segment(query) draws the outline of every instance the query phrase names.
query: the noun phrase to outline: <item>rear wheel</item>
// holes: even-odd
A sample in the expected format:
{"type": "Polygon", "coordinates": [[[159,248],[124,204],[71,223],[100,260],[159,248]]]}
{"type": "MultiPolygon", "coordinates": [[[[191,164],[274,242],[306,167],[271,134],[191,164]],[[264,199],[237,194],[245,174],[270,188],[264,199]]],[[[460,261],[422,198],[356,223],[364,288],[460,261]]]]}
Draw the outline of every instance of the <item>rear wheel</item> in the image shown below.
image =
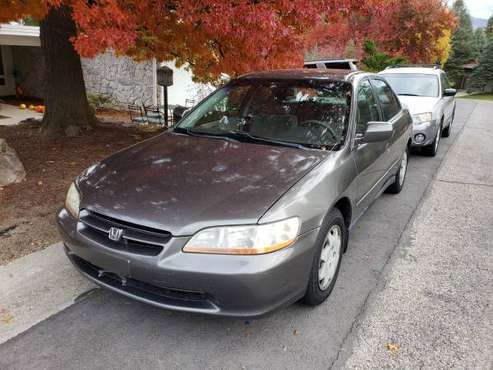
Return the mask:
{"type": "Polygon", "coordinates": [[[438,129],[434,140],[431,144],[424,147],[423,146],[422,152],[426,155],[433,157],[437,154],[439,146],[440,139],[442,135],[442,125],[440,125],[438,129]]]}
{"type": "Polygon", "coordinates": [[[402,157],[400,165],[399,170],[396,175],[394,183],[388,187],[386,191],[389,193],[396,194],[400,193],[404,185],[407,172],[409,155],[409,150],[407,147],[402,156],[402,157]]]}
{"type": "Polygon", "coordinates": [[[344,251],[348,238],[348,232],[341,212],[337,209],[332,209],[327,216],[321,229],[319,235],[317,242],[318,249],[313,262],[307,289],[303,300],[306,304],[314,306],[320,304],[325,301],[333,289],[338,275],[343,251],[344,251]]]}

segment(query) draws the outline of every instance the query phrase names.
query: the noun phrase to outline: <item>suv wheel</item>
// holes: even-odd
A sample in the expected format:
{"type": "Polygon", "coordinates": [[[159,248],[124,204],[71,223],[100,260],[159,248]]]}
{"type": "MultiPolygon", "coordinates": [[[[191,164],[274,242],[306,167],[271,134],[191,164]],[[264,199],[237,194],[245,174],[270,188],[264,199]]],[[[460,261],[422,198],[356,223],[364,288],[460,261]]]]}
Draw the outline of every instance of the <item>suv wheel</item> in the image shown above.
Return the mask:
{"type": "Polygon", "coordinates": [[[389,193],[396,194],[400,193],[404,185],[405,181],[405,177],[407,173],[408,164],[409,156],[409,150],[407,147],[402,156],[402,157],[399,169],[395,177],[395,182],[391,185],[385,190],[389,193]]]}
{"type": "Polygon", "coordinates": [[[437,131],[437,133],[434,140],[431,144],[424,147],[423,146],[422,152],[426,155],[433,157],[437,154],[439,146],[440,139],[442,135],[442,125],[440,125],[437,131]]]}
{"type": "Polygon", "coordinates": [[[344,250],[348,239],[348,232],[341,212],[337,209],[332,209],[326,217],[319,234],[317,241],[318,249],[314,258],[307,289],[303,300],[306,304],[314,306],[320,304],[325,301],[333,289],[338,275],[342,256],[344,250]]]}
{"type": "Polygon", "coordinates": [[[455,117],[455,107],[453,111],[453,113],[449,124],[444,130],[443,128],[442,136],[445,137],[449,137],[451,133],[452,129],[452,125],[455,117]]]}

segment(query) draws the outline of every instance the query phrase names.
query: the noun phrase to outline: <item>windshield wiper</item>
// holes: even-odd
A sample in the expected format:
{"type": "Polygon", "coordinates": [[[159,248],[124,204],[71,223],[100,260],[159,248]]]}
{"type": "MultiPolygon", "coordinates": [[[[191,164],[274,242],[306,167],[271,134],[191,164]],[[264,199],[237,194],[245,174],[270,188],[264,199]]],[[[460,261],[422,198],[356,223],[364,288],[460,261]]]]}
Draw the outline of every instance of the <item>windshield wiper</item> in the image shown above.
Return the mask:
{"type": "Polygon", "coordinates": [[[198,131],[193,130],[190,128],[183,129],[185,128],[176,127],[175,130],[176,132],[184,134],[191,136],[199,137],[203,137],[215,139],[219,139],[233,142],[237,142],[239,141],[227,135],[219,134],[206,133],[198,131]]]}
{"type": "Polygon", "coordinates": [[[421,95],[416,94],[406,93],[402,93],[397,95],[404,96],[415,96],[417,97],[421,95]]]}
{"type": "Polygon", "coordinates": [[[321,146],[314,144],[304,144],[293,142],[279,140],[261,137],[253,135],[247,132],[241,131],[229,131],[225,134],[227,135],[229,134],[241,139],[246,139],[250,141],[257,142],[261,142],[281,146],[291,147],[304,150],[309,149],[319,149],[321,146]]]}

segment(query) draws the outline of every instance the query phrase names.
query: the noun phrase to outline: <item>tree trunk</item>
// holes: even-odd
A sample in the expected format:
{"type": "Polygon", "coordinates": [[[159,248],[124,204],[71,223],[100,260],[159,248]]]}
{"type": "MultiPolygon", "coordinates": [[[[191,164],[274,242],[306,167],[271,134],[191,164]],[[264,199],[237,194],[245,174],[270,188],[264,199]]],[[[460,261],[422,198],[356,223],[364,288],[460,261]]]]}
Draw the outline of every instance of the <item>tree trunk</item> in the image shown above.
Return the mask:
{"type": "Polygon", "coordinates": [[[40,32],[41,46],[44,54],[46,67],[45,76],[45,99],[46,111],[43,118],[42,131],[47,134],[65,134],[69,136],[74,136],[79,134],[81,130],[90,128],[95,121],[94,111],[89,107],[87,99],[80,58],[69,39],[76,35],[76,27],[71,15],[71,9],[65,6],[51,7],[48,13],[41,23],[40,32]]]}

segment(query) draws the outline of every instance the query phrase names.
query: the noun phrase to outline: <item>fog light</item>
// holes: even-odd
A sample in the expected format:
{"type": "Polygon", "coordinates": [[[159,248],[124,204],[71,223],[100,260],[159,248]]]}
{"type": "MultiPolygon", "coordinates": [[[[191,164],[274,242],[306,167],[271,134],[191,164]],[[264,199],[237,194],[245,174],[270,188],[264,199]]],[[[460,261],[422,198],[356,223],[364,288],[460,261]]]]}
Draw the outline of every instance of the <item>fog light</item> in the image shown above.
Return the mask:
{"type": "Polygon", "coordinates": [[[416,134],[414,138],[415,142],[419,144],[423,143],[424,142],[426,138],[425,135],[420,133],[421,134],[416,134]]]}

